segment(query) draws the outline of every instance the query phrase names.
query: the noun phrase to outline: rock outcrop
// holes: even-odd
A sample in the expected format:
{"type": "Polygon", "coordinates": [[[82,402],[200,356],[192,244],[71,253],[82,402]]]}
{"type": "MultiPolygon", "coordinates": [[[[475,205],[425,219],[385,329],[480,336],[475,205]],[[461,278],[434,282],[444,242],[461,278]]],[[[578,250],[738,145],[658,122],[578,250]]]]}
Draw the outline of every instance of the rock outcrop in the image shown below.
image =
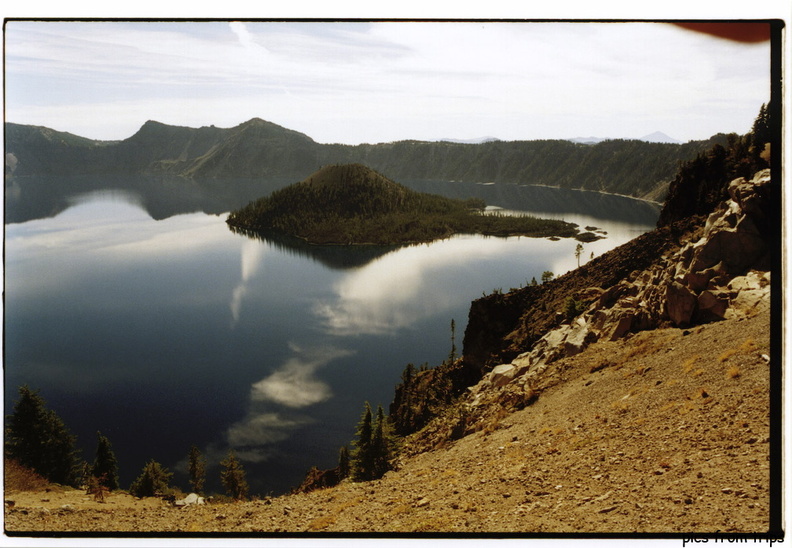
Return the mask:
{"type": "Polygon", "coordinates": [[[721,203],[707,218],[705,223],[685,245],[661,255],[648,269],[634,271],[626,278],[607,288],[589,288],[578,293],[578,298],[593,301],[583,313],[566,323],[548,331],[527,351],[493,369],[476,385],[470,388],[467,405],[475,407],[485,398],[490,401],[493,390],[507,390],[509,400],[517,392],[533,394],[541,375],[549,365],[560,358],[578,354],[591,343],[600,340],[616,340],[636,332],[663,326],[687,327],[709,322],[754,315],[770,307],[771,249],[760,228],[767,225],[771,179],[770,170],[758,172],[750,181],[743,178],[735,179],[728,187],[729,199],[721,203]]]}

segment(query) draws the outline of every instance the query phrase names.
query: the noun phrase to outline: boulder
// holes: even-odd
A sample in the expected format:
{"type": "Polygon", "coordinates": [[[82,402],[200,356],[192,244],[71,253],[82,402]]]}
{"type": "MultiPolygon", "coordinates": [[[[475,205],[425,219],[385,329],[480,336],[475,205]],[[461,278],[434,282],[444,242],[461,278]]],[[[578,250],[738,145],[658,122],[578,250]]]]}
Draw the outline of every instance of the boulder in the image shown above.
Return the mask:
{"type": "Polygon", "coordinates": [[[578,292],[575,297],[577,301],[590,302],[599,299],[605,291],[599,287],[590,287],[585,289],[578,292]]]}
{"type": "Polygon", "coordinates": [[[751,289],[740,291],[736,296],[731,299],[729,310],[727,311],[726,318],[745,316],[755,314],[769,308],[770,304],[770,288],[768,286],[760,289],[751,289]]]}
{"type": "Polygon", "coordinates": [[[730,291],[737,293],[747,290],[754,290],[761,289],[769,285],[770,281],[770,272],[763,273],[758,271],[752,270],[745,275],[735,277],[729,282],[727,286],[730,291]]]}
{"type": "Polygon", "coordinates": [[[173,504],[178,507],[186,507],[192,505],[202,505],[205,503],[204,498],[195,493],[191,493],[184,498],[185,499],[176,500],[173,504]]]}
{"type": "Polygon", "coordinates": [[[684,284],[694,292],[699,293],[707,288],[711,279],[714,275],[714,271],[711,269],[706,269],[698,272],[688,272],[683,278],[684,284]]]}
{"type": "Polygon", "coordinates": [[[630,311],[623,311],[619,314],[614,314],[613,322],[612,320],[603,331],[603,338],[607,340],[613,341],[621,338],[629,332],[633,324],[634,314],[630,311]]]}
{"type": "Polygon", "coordinates": [[[488,375],[490,384],[493,387],[498,387],[503,386],[512,381],[517,370],[516,366],[510,363],[511,364],[504,364],[496,366],[488,375]]]}
{"type": "Polygon", "coordinates": [[[686,287],[678,282],[674,281],[666,286],[665,305],[667,316],[676,326],[684,326],[689,325],[697,306],[697,296],[686,287]]]}
{"type": "Polygon", "coordinates": [[[721,291],[704,290],[698,295],[697,310],[697,320],[703,323],[720,320],[724,319],[727,310],[729,306],[729,298],[728,293],[721,291]]]}
{"type": "Polygon", "coordinates": [[[588,323],[583,323],[581,324],[576,324],[568,334],[564,342],[563,349],[564,356],[573,356],[583,351],[591,342],[597,338],[595,334],[589,328],[588,323]]]}

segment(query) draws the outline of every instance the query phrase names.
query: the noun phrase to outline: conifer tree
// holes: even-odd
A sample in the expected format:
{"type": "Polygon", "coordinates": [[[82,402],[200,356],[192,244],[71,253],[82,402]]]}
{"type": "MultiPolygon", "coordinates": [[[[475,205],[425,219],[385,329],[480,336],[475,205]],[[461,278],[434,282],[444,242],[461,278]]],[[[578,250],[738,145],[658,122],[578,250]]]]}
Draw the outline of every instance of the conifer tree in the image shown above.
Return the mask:
{"type": "Polygon", "coordinates": [[[390,463],[392,444],[390,434],[387,430],[386,418],[382,407],[378,405],[377,415],[372,442],[372,462],[371,479],[376,479],[381,477],[391,468],[390,463]]]}
{"type": "Polygon", "coordinates": [[[98,480],[98,483],[111,491],[119,489],[118,464],[109,439],[101,434],[101,432],[97,432],[98,441],[95,459],[91,471],[91,475],[98,480]]]}
{"type": "Polygon", "coordinates": [[[339,479],[347,478],[350,474],[350,458],[348,449],[346,445],[345,445],[340,448],[339,453],[338,467],[339,475],[339,479]]]}
{"type": "Polygon", "coordinates": [[[771,115],[769,105],[762,104],[758,115],[753,124],[751,134],[751,151],[754,163],[758,166],[761,165],[760,160],[767,144],[771,142],[772,138],[772,130],[771,115]]]}
{"type": "Polygon", "coordinates": [[[172,474],[159,463],[151,459],[144,467],[140,475],[132,484],[129,489],[130,494],[137,497],[150,497],[168,494],[170,490],[169,484],[172,474]]]}
{"type": "Polygon", "coordinates": [[[369,481],[380,477],[391,468],[390,463],[393,451],[393,442],[390,426],[387,422],[382,406],[378,406],[376,420],[372,421],[372,413],[370,405],[366,401],[364,412],[357,431],[358,438],[355,442],[356,450],[353,458],[352,469],[354,479],[358,481],[369,481]]]}
{"type": "Polygon", "coordinates": [[[229,450],[227,457],[219,463],[222,465],[221,476],[221,481],[227,492],[234,500],[243,500],[247,498],[249,488],[246,479],[246,475],[242,465],[237,458],[233,450],[229,450]]]}
{"type": "Polygon", "coordinates": [[[16,460],[22,465],[33,470],[51,482],[74,486],[78,486],[81,478],[82,464],[75,447],[76,437],[71,434],[55,412],[46,408],[45,399],[25,385],[19,388],[19,398],[15,404],[13,414],[7,417],[6,441],[5,446],[7,456],[16,460]]]}
{"type": "Polygon", "coordinates": [[[370,479],[371,471],[373,467],[372,450],[372,412],[369,403],[365,402],[363,415],[356,431],[357,439],[354,443],[355,449],[352,466],[353,477],[357,480],[362,481],[366,481],[370,479]]]}
{"type": "Polygon", "coordinates": [[[188,460],[188,470],[190,479],[189,480],[192,491],[198,494],[203,494],[203,488],[205,483],[206,467],[206,460],[197,447],[193,445],[190,449],[188,460]]]}

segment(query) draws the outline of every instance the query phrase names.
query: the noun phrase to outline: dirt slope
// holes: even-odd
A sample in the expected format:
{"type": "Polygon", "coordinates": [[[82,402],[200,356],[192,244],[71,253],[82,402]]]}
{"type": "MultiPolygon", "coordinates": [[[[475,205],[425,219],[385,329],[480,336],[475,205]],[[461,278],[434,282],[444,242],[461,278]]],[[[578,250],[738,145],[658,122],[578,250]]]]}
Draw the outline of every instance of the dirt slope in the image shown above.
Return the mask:
{"type": "Polygon", "coordinates": [[[643,332],[617,342],[597,342],[580,354],[554,363],[536,403],[511,415],[495,409],[480,431],[436,449],[408,458],[381,480],[357,484],[346,481],[335,488],[251,502],[175,509],[155,499],[137,500],[125,494],[112,494],[101,504],[79,491],[17,492],[6,493],[6,531],[241,532],[251,534],[270,532],[587,532],[765,532],[769,523],[769,312],[749,318],[723,321],[686,330],[672,328],[643,332]]]}

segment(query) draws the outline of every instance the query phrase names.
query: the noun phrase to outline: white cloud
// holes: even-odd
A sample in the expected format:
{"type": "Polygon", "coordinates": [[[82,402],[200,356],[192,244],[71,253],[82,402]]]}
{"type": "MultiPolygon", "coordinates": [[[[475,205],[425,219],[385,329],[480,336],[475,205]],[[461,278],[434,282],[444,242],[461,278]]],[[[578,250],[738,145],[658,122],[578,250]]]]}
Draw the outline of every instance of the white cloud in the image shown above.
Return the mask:
{"type": "Polygon", "coordinates": [[[494,135],[504,139],[560,138],[586,134],[634,138],[659,129],[680,139],[705,138],[718,131],[747,131],[761,104],[769,99],[769,45],[741,45],[654,23],[240,23],[55,23],[10,21],[6,37],[6,110],[9,121],[44,125],[96,138],[127,138],[148,118],[178,125],[228,127],[257,116],[303,132],[321,142],[375,142],[408,138],[471,137],[494,135]]]}

